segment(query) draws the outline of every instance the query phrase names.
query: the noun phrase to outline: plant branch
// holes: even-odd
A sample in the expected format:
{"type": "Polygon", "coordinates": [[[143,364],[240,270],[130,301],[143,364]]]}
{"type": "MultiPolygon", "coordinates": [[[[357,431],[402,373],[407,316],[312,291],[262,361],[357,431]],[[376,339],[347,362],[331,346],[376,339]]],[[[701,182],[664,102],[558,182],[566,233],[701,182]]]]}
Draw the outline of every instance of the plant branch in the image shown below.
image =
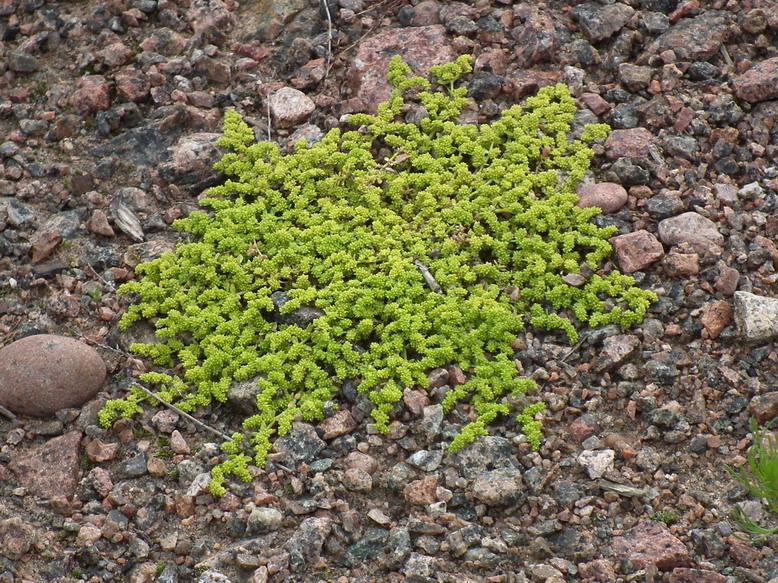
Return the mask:
{"type": "Polygon", "coordinates": [[[211,427],[175,406],[167,402],[154,393],[138,383],[134,382],[130,385],[140,390],[149,396],[155,399],[165,406],[192,422],[199,427],[219,436],[226,441],[232,441],[232,437],[229,436],[212,427],[211,427]]]}

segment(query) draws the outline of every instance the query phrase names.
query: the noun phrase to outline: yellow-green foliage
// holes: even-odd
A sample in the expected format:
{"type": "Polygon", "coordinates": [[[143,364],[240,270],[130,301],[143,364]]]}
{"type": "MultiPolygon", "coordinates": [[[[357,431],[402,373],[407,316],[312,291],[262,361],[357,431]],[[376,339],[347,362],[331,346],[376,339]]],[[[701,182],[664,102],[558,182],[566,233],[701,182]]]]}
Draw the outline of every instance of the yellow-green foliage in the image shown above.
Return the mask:
{"type": "MultiPolygon", "coordinates": [[[[385,430],[404,387],[426,387],[428,370],[455,362],[470,375],[467,382],[450,390],[442,404],[448,412],[459,402],[471,402],[477,416],[450,445],[455,451],[487,432],[488,423],[511,412],[506,398],[535,388],[531,380],[518,378],[510,344],[527,324],[536,329],[562,331],[575,342],[576,326],[633,325],[641,321],[654,294],[635,288],[633,278],[617,273],[591,276],[582,288],[566,285],[562,276],[579,272],[584,262],[594,270],[610,254],[613,229],[596,227],[591,220],[600,210],[576,208],[575,188],[589,168],[592,142],[606,137],[608,126],[588,125],[580,140],[568,139],[575,107],[566,87],[558,84],[509,109],[493,124],[465,125],[456,122],[468,102],[465,89],[454,85],[472,68],[469,56],[431,70],[431,81],[414,75],[398,58],[391,63],[389,78],[395,90],[375,115],[352,115],[353,131],[332,130],[316,145],[299,144],[285,156],[274,143],[256,143],[251,128],[233,111],[226,112],[221,147],[228,151],[216,167],[228,178],[200,203],[211,212],[195,212],[174,225],[192,240],[135,270],[143,279],[123,285],[120,291],[137,297],[120,322],[124,330],[140,319],[153,319],[159,343],[136,345],[132,350],[166,369],[180,363],[180,374],[148,373],[142,380],[160,386],[159,396],[188,411],[225,399],[232,382],[258,379],[257,413],[244,421],[255,463],[262,466],[275,438],[288,432],[294,419],[321,421],[324,402],[335,397],[344,379],[360,379],[359,390],[371,398],[376,426],[385,430]],[[307,305],[324,313],[305,328],[275,321],[271,293],[286,289],[291,299],[281,310],[285,315],[307,305]],[[429,114],[417,124],[402,122],[406,100],[416,99],[429,114]],[[441,289],[437,294],[425,280],[419,264],[427,268],[441,289]]],[[[212,492],[221,494],[227,473],[247,479],[248,458],[238,436],[226,447],[230,460],[213,472],[212,492]]],[[[127,401],[110,401],[100,416],[107,426],[118,416],[135,413],[143,395],[133,392],[127,401]]],[[[532,405],[518,417],[535,448],[540,444],[539,405],[532,405]]]]}

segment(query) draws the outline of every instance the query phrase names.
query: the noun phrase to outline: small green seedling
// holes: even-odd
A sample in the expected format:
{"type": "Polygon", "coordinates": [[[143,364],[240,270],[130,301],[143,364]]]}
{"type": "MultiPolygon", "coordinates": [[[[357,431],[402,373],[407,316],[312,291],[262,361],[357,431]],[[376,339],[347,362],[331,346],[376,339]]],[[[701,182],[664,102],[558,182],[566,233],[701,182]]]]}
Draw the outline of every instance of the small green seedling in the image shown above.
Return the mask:
{"type": "MultiPolygon", "coordinates": [[[[766,505],[769,511],[778,517],[778,436],[772,432],[759,427],[756,420],[751,420],[751,429],[753,442],[747,454],[747,462],[739,468],[730,469],[731,474],[746,488],[751,495],[763,501],[766,505]]],[[[746,515],[739,507],[733,511],[733,517],[743,530],[757,536],[767,536],[778,533],[778,527],[766,528],[757,524],[746,515]]]]}

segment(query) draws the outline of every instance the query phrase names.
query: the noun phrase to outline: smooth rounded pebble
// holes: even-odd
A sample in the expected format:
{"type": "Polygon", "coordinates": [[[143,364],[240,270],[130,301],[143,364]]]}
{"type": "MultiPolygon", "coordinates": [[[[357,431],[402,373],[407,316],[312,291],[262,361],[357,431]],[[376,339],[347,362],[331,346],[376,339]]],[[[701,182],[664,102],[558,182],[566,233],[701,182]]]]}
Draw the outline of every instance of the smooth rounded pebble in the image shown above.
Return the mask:
{"type": "Polygon", "coordinates": [[[616,183],[602,182],[602,183],[583,185],[578,189],[579,201],[578,206],[583,208],[594,207],[598,207],[606,214],[617,212],[627,204],[628,200],[628,193],[621,185],[616,183]]]}
{"type": "Polygon", "coordinates": [[[106,378],[106,368],[102,359],[93,348],[77,340],[61,336],[44,334],[25,337],[16,341],[0,350],[0,403],[17,414],[35,416],[48,416],[61,409],[79,406],[96,395],[106,378]]]}

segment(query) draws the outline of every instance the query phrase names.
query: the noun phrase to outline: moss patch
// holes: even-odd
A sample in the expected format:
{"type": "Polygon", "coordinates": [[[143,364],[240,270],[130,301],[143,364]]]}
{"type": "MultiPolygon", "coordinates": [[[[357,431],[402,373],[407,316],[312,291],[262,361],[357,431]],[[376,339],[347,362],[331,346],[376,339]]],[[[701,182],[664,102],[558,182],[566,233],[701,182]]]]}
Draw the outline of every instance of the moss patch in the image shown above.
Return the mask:
{"type": "MultiPolygon", "coordinates": [[[[507,399],[535,388],[533,381],[518,377],[510,345],[523,328],[560,331],[575,342],[578,327],[616,323],[626,328],[641,321],[654,294],[635,287],[633,278],[614,272],[591,275],[581,287],[569,286],[562,277],[580,272],[584,263],[595,271],[612,250],[607,240],[616,230],[591,224],[599,209],[577,209],[575,189],[590,165],[592,142],[606,138],[608,126],[589,125],[578,140],[568,139],[576,106],[564,85],[544,89],[521,106],[510,107],[493,124],[471,125],[456,122],[468,102],[466,89],[455,84],[471,70],[471,58],[463,57],[453,63],[432,68],[430,80],[415,76],[398,58],[392,62],[388,77],[395,90],[375,115],[351,115],[352,131],[332,130],[313,147],[301,142],[285,156],[274,143],[255,143],[253,132],[235,112],[226,112],[221,147],[228,151],[216,166],[228,179],[200,203],[211,212],[195,212],[175,224],[191,241],[135,270],[143,279],[122,285],[120,292],[137,297],[120,322],[123,329],[144,318],[153,320],[159,343],[134,345],[131,350],[166,369],[180,364],[181,373],[151,372],[141,378],[159,387],[159,396],[188,411],[225,400],[232,382],[257,379],[257,412],[242,423],[252,445],[248,451],[239,432],[225,448],[230,459],[213,470],[212,492],[222,494],[225,474],[249,480],[248,462],[263,465],[275,439],[289,431],[294,420],[320,421],[325,403],[335,397],[343,380],[355,378],[374,405],[372,415],[378,427],[385,430],[404,387],[426,387],[428,370],[456,362],[468,375],[468,381],[449,390],[442,405],[448,412],[461,401],[472,404],[476,416],[449,445],[454,452],[487,432],[487,424],[512,412],[507,399]],[[402,120],[408,102],[417,101],[427,113],[417,124],[402,120]],[[279,313],[271,294],[284,290],[289,296],[279,313]],[[301,308],[318,317],[294,324],[301,308]]],[[[107,427],[119,416],[137,413],[146,396],[132,391],[125,399],[109,401],[99,417],[107,427]]],[[[535,403],[517,414],[534,446],[539,445],[540,427],[534,417],[543,407],[535,403]]]]}

